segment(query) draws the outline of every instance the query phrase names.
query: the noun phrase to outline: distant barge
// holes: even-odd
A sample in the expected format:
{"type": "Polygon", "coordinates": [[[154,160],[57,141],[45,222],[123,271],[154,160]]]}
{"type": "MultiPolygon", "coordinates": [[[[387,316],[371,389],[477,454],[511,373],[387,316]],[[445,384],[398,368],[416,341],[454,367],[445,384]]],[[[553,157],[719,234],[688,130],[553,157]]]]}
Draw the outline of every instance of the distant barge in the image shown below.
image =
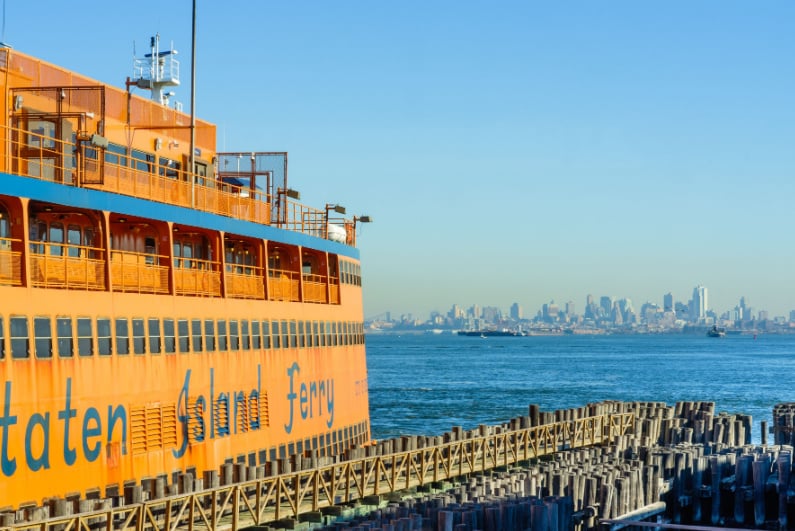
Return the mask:
{"type": "Polygon", "coordinates": [[[458,331],[458,335],[466,336],[483,337],[492,337],[499,336],[497,337],[508,336],[517,337],[523,335],[522,333],[514,331],[506,330],[481,330],[465,331],[461,330],[463,331],[458,331]]]}

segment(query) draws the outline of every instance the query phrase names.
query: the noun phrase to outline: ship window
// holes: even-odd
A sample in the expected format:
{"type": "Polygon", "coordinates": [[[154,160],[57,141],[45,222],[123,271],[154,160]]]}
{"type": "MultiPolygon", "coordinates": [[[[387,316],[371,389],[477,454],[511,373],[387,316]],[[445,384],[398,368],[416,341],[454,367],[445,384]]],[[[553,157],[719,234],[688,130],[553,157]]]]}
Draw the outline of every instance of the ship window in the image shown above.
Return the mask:
{"type": "Polygon", "coordinates": [[[306,345],[305,330],[305,325],[304,321],[298,321],[298,346],[303,349],[306,345]]]}
{"type": "Polygon", "coordinates": [[[289,344],[290,348],[295,348],[298,346],[297,339],[297,323],[294,321],[289,321],[289,339],[290,343],[289,344]]]}
{"type": "Polygon", "coordinates": [[[275,350],[281,348],[280,326],[278,321],[272,321],[272,345],[275,350]]]}
{"type": "Polygon", "coordinates": [[[340,338],[340,345],[349,345],[349,335],[348,322],[339,322],[340,338]]]}
{"type": "Polygon", "coordinates": [[[236,351],[240,350],[240,346],[239,325],[238,321],[230,320],[229,323],[229,339],[230,343],[229,347],[231,351],[236,351]]]}
{"type": "Polygon", "coordinates": [[[0,204],[0,238],[10,238],[9,217],[7,211],[0,204]]]}
{"type": "Polygon", "coordinates": [[[116,352],[120,355],[129,355],[129,323],[127,318],[117,318],[115,322],[116,334],[116,352]]]}
{"type": "Polygon", "coordinates": [[[269,321],[262,321],[262,349],[269,349],[273,347],[271,340],[271,326],[269,321]]]}
{"type": "Polygon", "coordinates": [[[193,257],[193,249],[191,243],[184,243],[182,246],[182,255],[185,259],[182,267],[189,268],[193,267],[192,263],[193,262],[189,259],[193,257]]]}
{"type": "Polygon", "coordinates": [[[176,349],[175,340],[175,335],[174,320],[169,318],[163,320],[163,343],[165,354],[174,353],[176,349]]]}
{"type": "Polygon", "coordinates": [[[77,321],[78,349],[78,354],[81,356],[93,356],[93,345],[92,322],[91,318],[78,318],[77,321]]]}
{"type": "Polygon", "coordinates": [[[207,352],[213,352],[215,349],[215,324],[213,320],[205,320],[205,344],[207,352]]]}
{"type": "Polygon", "coordinates": [[[35,355],[38,358],[52,358],[52,338],[51,321],[49,317],[34,317],[35,355]]]}
{"type": "Polygon", "coordinates": [[[177,178],[179,173],[180,165],[177,161],[161,157],[160,157],[158,162],[159,162],[158,172],[160,176],[163,176],[171,178],[177,178]]]}
{"type": "Polygon", "coordinates": [[[252,348],[256,350],[260,349],[262,345],[261,333],[260,322],[256,320],[251,320],[251,338],[252,348]]]}
{"type": "Polygon", "coordinates": [[[190,352],[189,341],[189,325],[188,320],[182,319],[177,321],[177,327],[179,350],[180,353],[186,353],[190,352]]]}
{"type": "Polygon", "coordinates": [[[153,354],[159,354],[161,351],[160,323],[159,319],[155,318],[150,318],[148,321],[149,343],[149,352],[153,354]]]}
{"type": "Polygon", "coordinates": [[[174,268],[182,268],[180,257],[181,257],[181,244],[178,242],[174,242],[173,244],[174,268]]]}
{"type": "Polygon", "coordinates": [[[135,354],[145,354],[145,333],[144,320],[139,318],[134,318],[132,322],[133,350],[135,354]]]}
{"type": "Polygon", "coordinates": [[[0,317],[0,359],[5,359],[5,347],[4,334],[3,319],[4,318],[0,317]]]}
{"type": "Polygon", "coordinates": [[[241,326],[241,341],[243,350],[250,350],[251,346],[251,339],[249,333],[249,322],[246,320],[241,320],[240,324],[241,326]]]}
{"type": "MultiPolygon", "coordinates": [[[[55,243],[64,243],[64,233],[63,224],[54,222],[50,224],[49,231],[49,241],[55,243]]],[[[63,256],[63,245],[50,245],[50,255],[57,256],[63,256]]]]}
{"type": "Polygon", "coordinates": [[[200,319],[193,319],[191,323],[192,345],[193,352],[202,352],[202,324],[200,319]]]}
{"type": "Polygon", "coordinates": [[[226,320],[218,320],[217,325],[218,349],[220,351],[228,351],[227,328],[227,324],[226,320]]]}
{"type": "Polygon", "coordinates": [[[126,149],[122,146],[110,143],[105,150],[105,161],[112,164],[121,164],[121,160],[126,157],[126,149]]]}
{"type": "Polygon", "coordinates": [[[97,318],[97,335],[98,353],[102,356],[108,356],[112,354],[112,344],[110,318],[97,318]]]}
{"type": "Polygon", "coordinates": [[[290,334],[288,321],[281,321],[281,342],[282,348],[287,348],[292,345],[290,334]]]}
{"type": "Polygon", "coordinates": [[[81,228],[76,225],[69,225],[67,232],[67,243],[69,244],[67,254],[71,257],[80,257],[80,246],[82,242],[82,237],[81,228]]]}
{"type": "Polygon", "coordinates": [[[154,156],[142,151],[138,150],[132,150],[131,157],[132,155],[132,165],[134,169],[141,171],[147,172],[151,172],[152,164],[151,164],[154,160],[154,156]]]}

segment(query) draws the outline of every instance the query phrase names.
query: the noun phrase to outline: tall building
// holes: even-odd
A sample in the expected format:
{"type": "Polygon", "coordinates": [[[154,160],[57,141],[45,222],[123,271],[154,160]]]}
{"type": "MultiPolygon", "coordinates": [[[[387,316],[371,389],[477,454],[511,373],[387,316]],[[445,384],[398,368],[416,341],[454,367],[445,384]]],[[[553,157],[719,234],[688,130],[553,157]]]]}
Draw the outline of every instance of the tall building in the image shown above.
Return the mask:
{"type": "Polygon", "coordinates": [[[700,285],[694,288],[692,302],[693,302],[692,313],[692,320],[700,320],[705,319],[708,308],[708,296],[706,287],[700,285]]]}
{"type": "Polygon", "coordinates": [[[576,315],[575,305],[573,301],[567,301],[565,305],[565,311],[566,315],[570,318],[572,318],[576,315]]]}
{"type": "Polygon", "coordinates": [[[613,298],[609,296],[601,296],[600,299],[600,306],[602,310],[602,314],[609,317],[611,315],[613,308],[613,298]]]}
{"type": "Polygon", "coordinates": [[[666,294],[665,294],[663,298],[663,311],[673,311],[674,307],[674,303],[672,294],[670,292],[666,294]]]}
{"type": "Polygon", "coordinates": [[[510,317],[514,320],[520,320],[523,318],[523,314],[522,307],[517,303],[513,303],[510,309],[510,317]]]}

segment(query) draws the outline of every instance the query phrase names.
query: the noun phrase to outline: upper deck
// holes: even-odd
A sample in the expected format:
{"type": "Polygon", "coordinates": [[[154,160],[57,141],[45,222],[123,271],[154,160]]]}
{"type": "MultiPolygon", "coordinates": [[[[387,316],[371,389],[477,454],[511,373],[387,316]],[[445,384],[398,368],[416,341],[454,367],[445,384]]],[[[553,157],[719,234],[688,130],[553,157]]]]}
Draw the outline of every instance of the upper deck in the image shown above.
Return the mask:
{"type": "Polygon", "coordinates": [[[8,48],[0,48],[0,82],[5,96],[0,104],[9,120],[0,127],[0,139],[5,147],[0,154],[0,172],[52,182],[66,186],[105,191],[280,228],[356,246],[356,223],[369,218],[344,218],[344,209],[328,203],[322,210],[298,203],[299,195],[287,185],[287,152],[216,152],[216,126],[202,120],[195,120],[193,158],[190,152],[191,116],[162,104],[139,97],[129,90],[135,84],[129,81],[127,90],[105,85],[8,48]]]}

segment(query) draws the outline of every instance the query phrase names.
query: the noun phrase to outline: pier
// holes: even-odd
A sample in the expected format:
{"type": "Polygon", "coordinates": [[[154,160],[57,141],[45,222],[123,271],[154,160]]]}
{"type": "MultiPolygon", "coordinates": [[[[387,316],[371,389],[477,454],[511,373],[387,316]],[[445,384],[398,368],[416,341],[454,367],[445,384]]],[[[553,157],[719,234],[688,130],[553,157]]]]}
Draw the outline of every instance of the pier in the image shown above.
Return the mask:
{"type": "Polygon", "coordinates": [[[680,402],[673,406],[655,402],[603,402],[569,410],[543,412],[531,405],[527,414],[499,426],[482,426],[468,432],[457,427],[438,437],[405,436],[354,449],[336,457],[294,456],[261,466],[227,463],[221,470],[198,477],[188,473],[146,481],[103,496],[51,500],[43,504],[0,513],[0,531],[178,530],[231,531],[250,527],[269,528],[385,529],[395,531],[442,529],[446,531],[533,529],[540,531],[607,529],[613,531],[651,519],[656,527],[691,525],[788,529],[795,513],[795,494],[790,486],[794,404],[779,404],[774,411],[774,444],[767,446],[764,422],[762,445],[751,445],[751,417],[715,412],[711,402],[680,402]]]}

